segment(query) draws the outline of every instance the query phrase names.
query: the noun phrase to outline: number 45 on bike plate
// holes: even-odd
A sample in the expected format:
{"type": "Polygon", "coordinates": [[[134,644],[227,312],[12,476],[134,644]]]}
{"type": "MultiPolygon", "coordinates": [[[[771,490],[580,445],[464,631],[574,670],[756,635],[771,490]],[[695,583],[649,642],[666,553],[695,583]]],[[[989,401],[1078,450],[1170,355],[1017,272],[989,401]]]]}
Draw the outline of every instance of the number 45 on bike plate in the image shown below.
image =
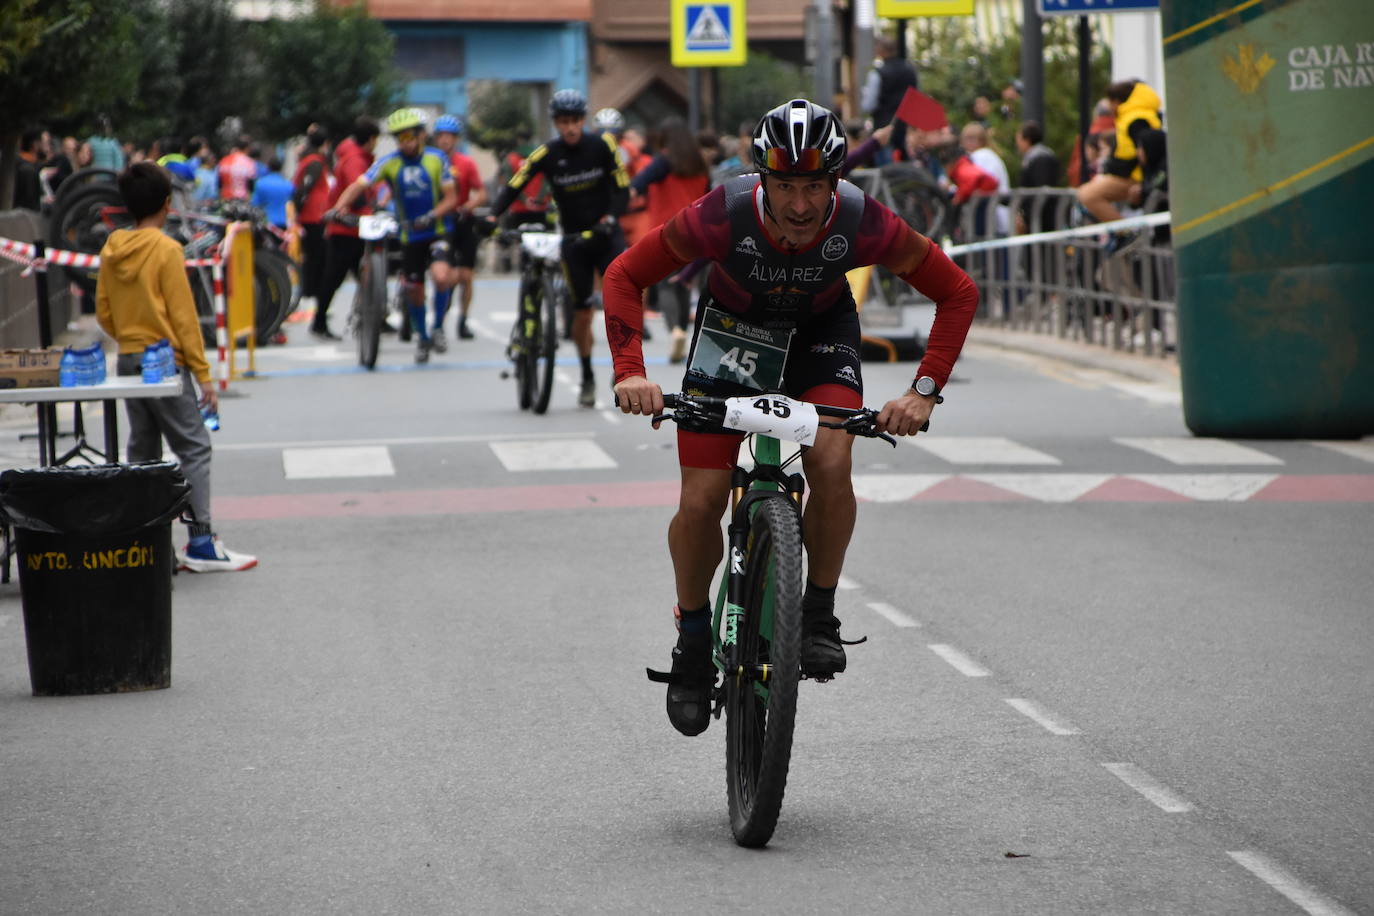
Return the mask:
{"type": "Polygon", "coordinates": [[[764,435],[809,446],[814,444],[820,419],[814,405],[792,399],[782,395],[765,395],[727,398],[724,426],[737,431],[764,435]]]}

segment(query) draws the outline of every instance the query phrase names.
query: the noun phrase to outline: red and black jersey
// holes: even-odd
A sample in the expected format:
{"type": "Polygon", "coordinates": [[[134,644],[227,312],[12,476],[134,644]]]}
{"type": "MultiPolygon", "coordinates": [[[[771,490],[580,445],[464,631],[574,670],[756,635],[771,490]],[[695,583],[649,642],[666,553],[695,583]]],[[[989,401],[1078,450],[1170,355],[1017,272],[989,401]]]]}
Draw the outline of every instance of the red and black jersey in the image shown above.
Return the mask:
{"type": "Polygon", "coordinates": [[[810,246],[796,251],[785,250],[766,230],[761,183],[757,175],[742,175],[727,181],[649,233],[615,261],[604,275],[603,294],[608,336],[614,356],[616,380],[644,373],[640,332],[642,325],[642,291],[694,260],[704,258],[716,263],[707,287],[714,304],[755,323],[799,327],[836,307],[853,308],[846,273],[854,268],[882,264],[936,303],[936,316],[920,371],[944,385],[961,349],[979,300],[976,286],[933,242],[913,230],[898,216],[848,182],[840,180],[824,225],[810,246]]]}

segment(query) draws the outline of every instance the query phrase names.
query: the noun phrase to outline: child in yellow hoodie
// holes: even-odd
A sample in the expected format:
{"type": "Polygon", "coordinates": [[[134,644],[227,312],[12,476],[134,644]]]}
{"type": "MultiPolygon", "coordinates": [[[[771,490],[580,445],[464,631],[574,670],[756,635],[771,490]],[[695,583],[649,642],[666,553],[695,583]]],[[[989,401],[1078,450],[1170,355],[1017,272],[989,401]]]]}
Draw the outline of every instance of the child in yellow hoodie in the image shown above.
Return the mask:
{"type": "Polygon", "coordinates": [[[227,550],[213,533],[210,511],[211,439],[201,415],[201,406],[217,411],[217,395],[211,383],[201,329],[186,271],[181,245],[162,232],[170,207],[171,182],[166,170],[150,161],[131,165],[118,177],[118,187],[136,228],[112,233],[102,250],[96,297],[97,318],[102,329],[118,344],[117,375],[140,375],[144,348],[165,338],[172,343],[183,386],[181,394],[172,398],[127,399],[130,432],[126,450],[129,462],[161,460],[164,436],[191,486],[189,539],[178,560],[181,568],[196,572],[237,571],[256,566],[256,557],[227,550]]]}

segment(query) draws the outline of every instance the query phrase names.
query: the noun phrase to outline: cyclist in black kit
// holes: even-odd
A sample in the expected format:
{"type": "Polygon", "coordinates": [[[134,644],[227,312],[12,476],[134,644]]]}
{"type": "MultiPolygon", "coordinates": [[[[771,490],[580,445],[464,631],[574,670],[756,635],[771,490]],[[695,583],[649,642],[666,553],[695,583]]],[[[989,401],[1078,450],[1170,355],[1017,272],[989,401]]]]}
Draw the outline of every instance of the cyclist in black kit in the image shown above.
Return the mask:
{"type": "Polygon", "coordinates": [[[498,194],[488,221],[492,224],[515,201],[520,191],[538,174],[545,175],[555,201],[563,234],[562,258],[574,305],[573,337],[583,366],[579,405],[586,407],[596,406],[595,388],[591,365],[592,343],[592,314],[588,304],[593,291],[593,270],[602,273],[627,246],[617,218],[627,209],[629,180],[618,159],[613,139],[583,132],[588,102],[580,92],[564,88],[553,95],[548,109],[559,136],[536,148],[498,194]]]}

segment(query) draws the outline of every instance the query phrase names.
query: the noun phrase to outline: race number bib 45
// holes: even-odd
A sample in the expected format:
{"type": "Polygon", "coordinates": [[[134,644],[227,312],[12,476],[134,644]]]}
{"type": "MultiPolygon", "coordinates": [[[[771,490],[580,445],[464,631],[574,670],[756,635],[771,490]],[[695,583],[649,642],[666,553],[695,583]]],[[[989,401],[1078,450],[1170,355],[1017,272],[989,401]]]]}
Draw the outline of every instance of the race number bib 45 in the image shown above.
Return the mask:
{"type": "Polygon", "coordinates": [[[819,422],[818,414],[814,405],[778,395],[760,395],[725,399],[726,411],[723,425],[727,428],[742,432],[762,434],[808,446],[814,444],[819,422]]]}
{"type": "Polygon", "coordinates": [[[793,330],[770,329],[747,323],[717,309],[707,307],[689,368],[690,373],[746,386],[759,391],[780,388],[793,330]]]}

